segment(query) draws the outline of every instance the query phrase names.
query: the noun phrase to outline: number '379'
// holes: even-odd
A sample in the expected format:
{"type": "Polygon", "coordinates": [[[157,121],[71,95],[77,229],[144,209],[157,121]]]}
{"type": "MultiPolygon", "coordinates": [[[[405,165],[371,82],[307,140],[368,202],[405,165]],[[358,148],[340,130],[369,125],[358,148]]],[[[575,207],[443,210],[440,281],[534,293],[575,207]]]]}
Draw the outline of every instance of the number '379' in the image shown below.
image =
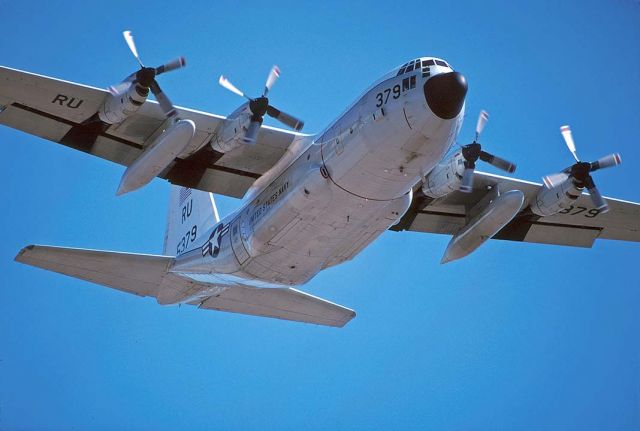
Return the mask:
{"type": "Polygon", "coordinates": [[[376,94],[376,107],[380,107],[387,103],[391,94],[393,93],[393,99],[398,99],[401,94],[401,88],[399,84],[397,84],[391,88],[388,88],[376,94]]]}

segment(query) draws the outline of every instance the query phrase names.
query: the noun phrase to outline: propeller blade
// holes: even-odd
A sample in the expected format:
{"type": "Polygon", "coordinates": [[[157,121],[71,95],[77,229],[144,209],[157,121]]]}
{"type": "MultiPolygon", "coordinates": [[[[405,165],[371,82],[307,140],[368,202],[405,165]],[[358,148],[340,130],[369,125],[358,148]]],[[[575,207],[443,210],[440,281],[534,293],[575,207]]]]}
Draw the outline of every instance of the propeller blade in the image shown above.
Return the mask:
{"type": "Polygon", "coordinates": [[[160,75],[160,74],[172,71],[186,66],[186,59],[181,56],[167,63],[156,68],[156,75],[160,75]]]}
{"type": "Polygon", "coordinates": [[[560,127],[560,130],[566,144],[572,154],[577,162],[579,162],[578,156],[577,156],[575,143],[574,143],[571,131],[569,125],[565,125],[560,127]]]}
{"type": "Polygon", "coordinates": [[[137,50],[131,31],[128,31],[128,30],[123,32],[123,36],[130,50],[142,68],[143,67],[144,67],[138,54],[137,50]]]}
{"type": "Polygon", "coordinates": [[[594,162],[591,163],[591,171],[612,167],[621,164],[621,157],[619,153],[615,153],[603,157],[594,162]]]}
{"type": "Polygon", "coordinates": [[[250,100],[244,93],[237,88],[227,79],[222,75],[221,75],[219,79],[219,84],[223,87],[236,94],[242,97],[246,97],[250,100]]]}
{"type": "Polygon", "coordinates": [[[244,142],[251,144],[255,143],[261,124],[261,122],[257,121],[251,121],[243,138],[244,142]]]}
{"type": "Polygon", "coordinates": [[[481,111],[478,118],[476,128],[476,141],[479,137],[479,136],[482,132],[487,122],[488,122],[489,116],[488,112],[484,110],[481,110],[481,111]]]}
{"type": "Polygon", "coordinates": [[[267,96],[270,90],[280,75],[280,70],[277,65],[274,65],[271,70],[265,84],[265,89],[263,95],[263,96],[267,96]]]}
{"type": "Polygon", "coordinates": [[[473,191],[474,175],[474,167],[466,167],[464,171],[459,189],[462,192],[466,193],[470,193],[473,191]]]}
{"type": "Polygon", "coordinates": [[[176,111],[174,108],[172,103],[166,94],[162,90],[155,79],[151,82],[150,89],[155,96],[167,119],[176,115],[176,111]]]}
{"type": "Polygon", "coordinates": [[[268,115],[277,120],[297,131],[303,130],[304,123],[303,121],[292,116],[270,105],[269,105],[267,109],[267,115],[268,115]]]}
{"type": "Polygon", "coordinates": [[[493,155],[482,150],[479,157],[481,160],[509,173],[513,173],[516,169],[516,165],[506,160],[499,157],[493,155]]]}
{"type": "Polygon", "coordinates": [[[555,173],[557,174],[553,174],[543,177],[543,181],[546,187],[548,188],[552,188],[557,186],[561,184],[566,181],[569,177],[570,176],[566,173],[555,173]]]}
{"type": "Polygon", "coordinates": [[[113,85],[108,87],[108,91],[112,94],[115,95],[119,95],[125,93],[131,84],[131,81],[124,81],[120,83],[115,85],[113,85]]]}
{"type": "Polygon", "coordinates": [[[596,209],[598,209],[602,213],[608,212],[609,208],[605,200],[597,188],[591,176],[589,176],[586,181],[586,186],[590,195],[592,201],[596,209]]]}

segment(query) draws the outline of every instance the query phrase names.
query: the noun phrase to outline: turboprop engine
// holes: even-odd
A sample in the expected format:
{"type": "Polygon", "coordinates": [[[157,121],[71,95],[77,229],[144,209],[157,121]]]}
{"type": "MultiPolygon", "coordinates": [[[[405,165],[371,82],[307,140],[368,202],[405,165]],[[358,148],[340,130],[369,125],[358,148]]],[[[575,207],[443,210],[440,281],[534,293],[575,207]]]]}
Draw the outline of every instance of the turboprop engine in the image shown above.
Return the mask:
{"type": "Polygon", "coordinates": [[[249,109],[248,103],[245,103],[226,118],[219,127],[211,143],[212,148],[218,152],[225,153],[230,151],[246,143],[245,138],[245,134],[250,124],[252,115],[249,109]]]}
{"type": "Polygon", "coordinates": [[[144,66],[139,57],[131,32],[126,30],[123,35],[130,50],[140,65],[141,69],[130,76],[118,86],[110,88],[111,94],[97,113],[100,120],[109,124],[119,123],[138,110],[145,101],[150,91],[154,94],[166,117],[165,128],[128,167],[122,177],[116,195],[120,195],[137,189],[147,184],[168,166],[187,147],[195,132],[195,124],[190,120],[181,120],[176,118],[177,112],[172,104],[155,79],[157,75],[185,66],[185,60],[181,57],[157,68],[144,66]]]}
{"type": "Polygon", "coordinates": [[[593,162],[581,162],[578,158],[570,127],[566,125],[559,128],[567,146],[577,162],[559,173],[546,176],[543,180],[545,187],[541,188],[531,206],[531,212],[541,216],[547,216],[555,214],[566,208],[581,195],[583,190],[587,188],[595,209],[600,213],[608,212],[608,205],[598,190],[590,173],[597,170],[615,166],[621,163],[621,156],[616,153],[605,156],[593,162]]]}
{"type": "Polygon", "coordinates": [[[133,73],[118,85],[109,87],[110,94],[98,111],[98,116],[101,121],[108,124],[118,124],[133,114],[143,105],[147,98],[150,90],[155,96],[167,117],[175,116],[175,110],[172,104],[155,79],[160,74],[184,67],[186,63],[184,57],[180,57],[158,67],[145,67],[139,57],[131,32],[126,30],[123,35],[131,51],[141,67],[138,71],[133,73]]]}
{"type": "Polygon", "coordinates": [[[476,162],[479,159],[507,172],[512,173],[516,170],[516,165],[510,162],[484,151],[478,141],[489,117],[488,113],[482,109],[479,115],[476,127],[475,138],[472,143],[464,146],[451,157],[444,162],[439,164],[424,178],[422,189],[425,195],[435,198],[444,196],[454,191],[458,191],[469,193],[473,191],[473,177],[476,162]]]}
{"type": "Polygon", "coordinates": [[[455,154],[444,162],[439,164],[424,178],[422,188],[423,193],[428,196],[434,198],[438,198],[446,195],[452,192],[460,190],[460,186],[462,182],[462,176],[464,172],[464,159],[460,150],[455,153],[455,154]]]}
{"type": "Polygon", "coordinates": [[[297,131],[303,128],[304,122],[286,113],[271,105],[267,97],[270,90],[280,75],[280,71],[277,66],[273,66],[268,76],[263,93],[260,97],[252,98],[246,95],[236,87],[224,76],[220,76],[219,84],[226,89],[249,100],[230,115],[223,123],[211,144],[216,151],[227,152],[243,144],[254,144],[265,115],[269,116],[297,131]]]}

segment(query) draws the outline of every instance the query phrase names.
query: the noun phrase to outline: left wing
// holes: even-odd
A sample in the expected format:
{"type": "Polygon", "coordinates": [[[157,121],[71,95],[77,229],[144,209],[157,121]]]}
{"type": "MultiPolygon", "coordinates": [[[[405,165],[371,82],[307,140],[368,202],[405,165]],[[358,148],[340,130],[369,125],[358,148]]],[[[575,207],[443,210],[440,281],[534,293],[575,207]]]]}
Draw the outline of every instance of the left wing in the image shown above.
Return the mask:
{"type": "MultiPolygon", "coordinates": [[[[0,124],[32,134],[128,167],[165,128],[165,116],[156,101],[146,101],[137,112],[119,124],[108,126],[88,122],[97,112],[109,93],[105,90],[0,66],[0,124]]],[[[261,127],[256,144],[243,146],[227,153],[216,152],[208,144],[214,136],[218,127],[225,117],[184,108],[176,107],[179,118],[192,120],[196,126],[196,132],[187,149],[158,176],[175,184],[234,197],[242,197],[255,180],[272,167],[281,157],[296,137],[305,135],[266,126],[261,127]]]]}
{"type": "Polygon", "coordinates": [[[454,192],[441,198],[433,199],[426,196],[420,191],[421,183],[414,192],[414,199],[411,207],[397,225],[393,226],[391,230],[399,231],[406,230],[454,235],[466,224],[470,209],[484,197],[488,189],[497,187],[499,191],[520,190],[525,194],[525,202],[520,213],[492,238],[506,240],[585,247],[591,247],[596,239],[610,239],[640,242],[640,204],[606,197],[610,208],[609,212],[601,214],[594,208],[589,195],[583,194],[573,204],[573,208],[551,216],[541,217],[531,213],[527,208],[543,185],[536,183],[475,171],[474,192],[468,194],[459,192],[454,192]]]}

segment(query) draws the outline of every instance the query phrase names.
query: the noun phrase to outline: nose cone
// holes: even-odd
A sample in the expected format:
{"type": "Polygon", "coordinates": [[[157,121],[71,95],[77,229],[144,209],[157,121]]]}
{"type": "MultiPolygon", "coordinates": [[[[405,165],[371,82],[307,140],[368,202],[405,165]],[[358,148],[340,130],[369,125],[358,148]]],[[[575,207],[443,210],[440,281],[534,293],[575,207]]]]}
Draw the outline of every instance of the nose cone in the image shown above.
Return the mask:
{"type": "Polygon", "coordinates": [[[443,119],[453,119],[459,114],[462,108],[467,91],[467,82],[463,75],[458,72],[450,72],[439,74],[426,81],[423,89],[428,106],[435,115],[443,119]]]}

